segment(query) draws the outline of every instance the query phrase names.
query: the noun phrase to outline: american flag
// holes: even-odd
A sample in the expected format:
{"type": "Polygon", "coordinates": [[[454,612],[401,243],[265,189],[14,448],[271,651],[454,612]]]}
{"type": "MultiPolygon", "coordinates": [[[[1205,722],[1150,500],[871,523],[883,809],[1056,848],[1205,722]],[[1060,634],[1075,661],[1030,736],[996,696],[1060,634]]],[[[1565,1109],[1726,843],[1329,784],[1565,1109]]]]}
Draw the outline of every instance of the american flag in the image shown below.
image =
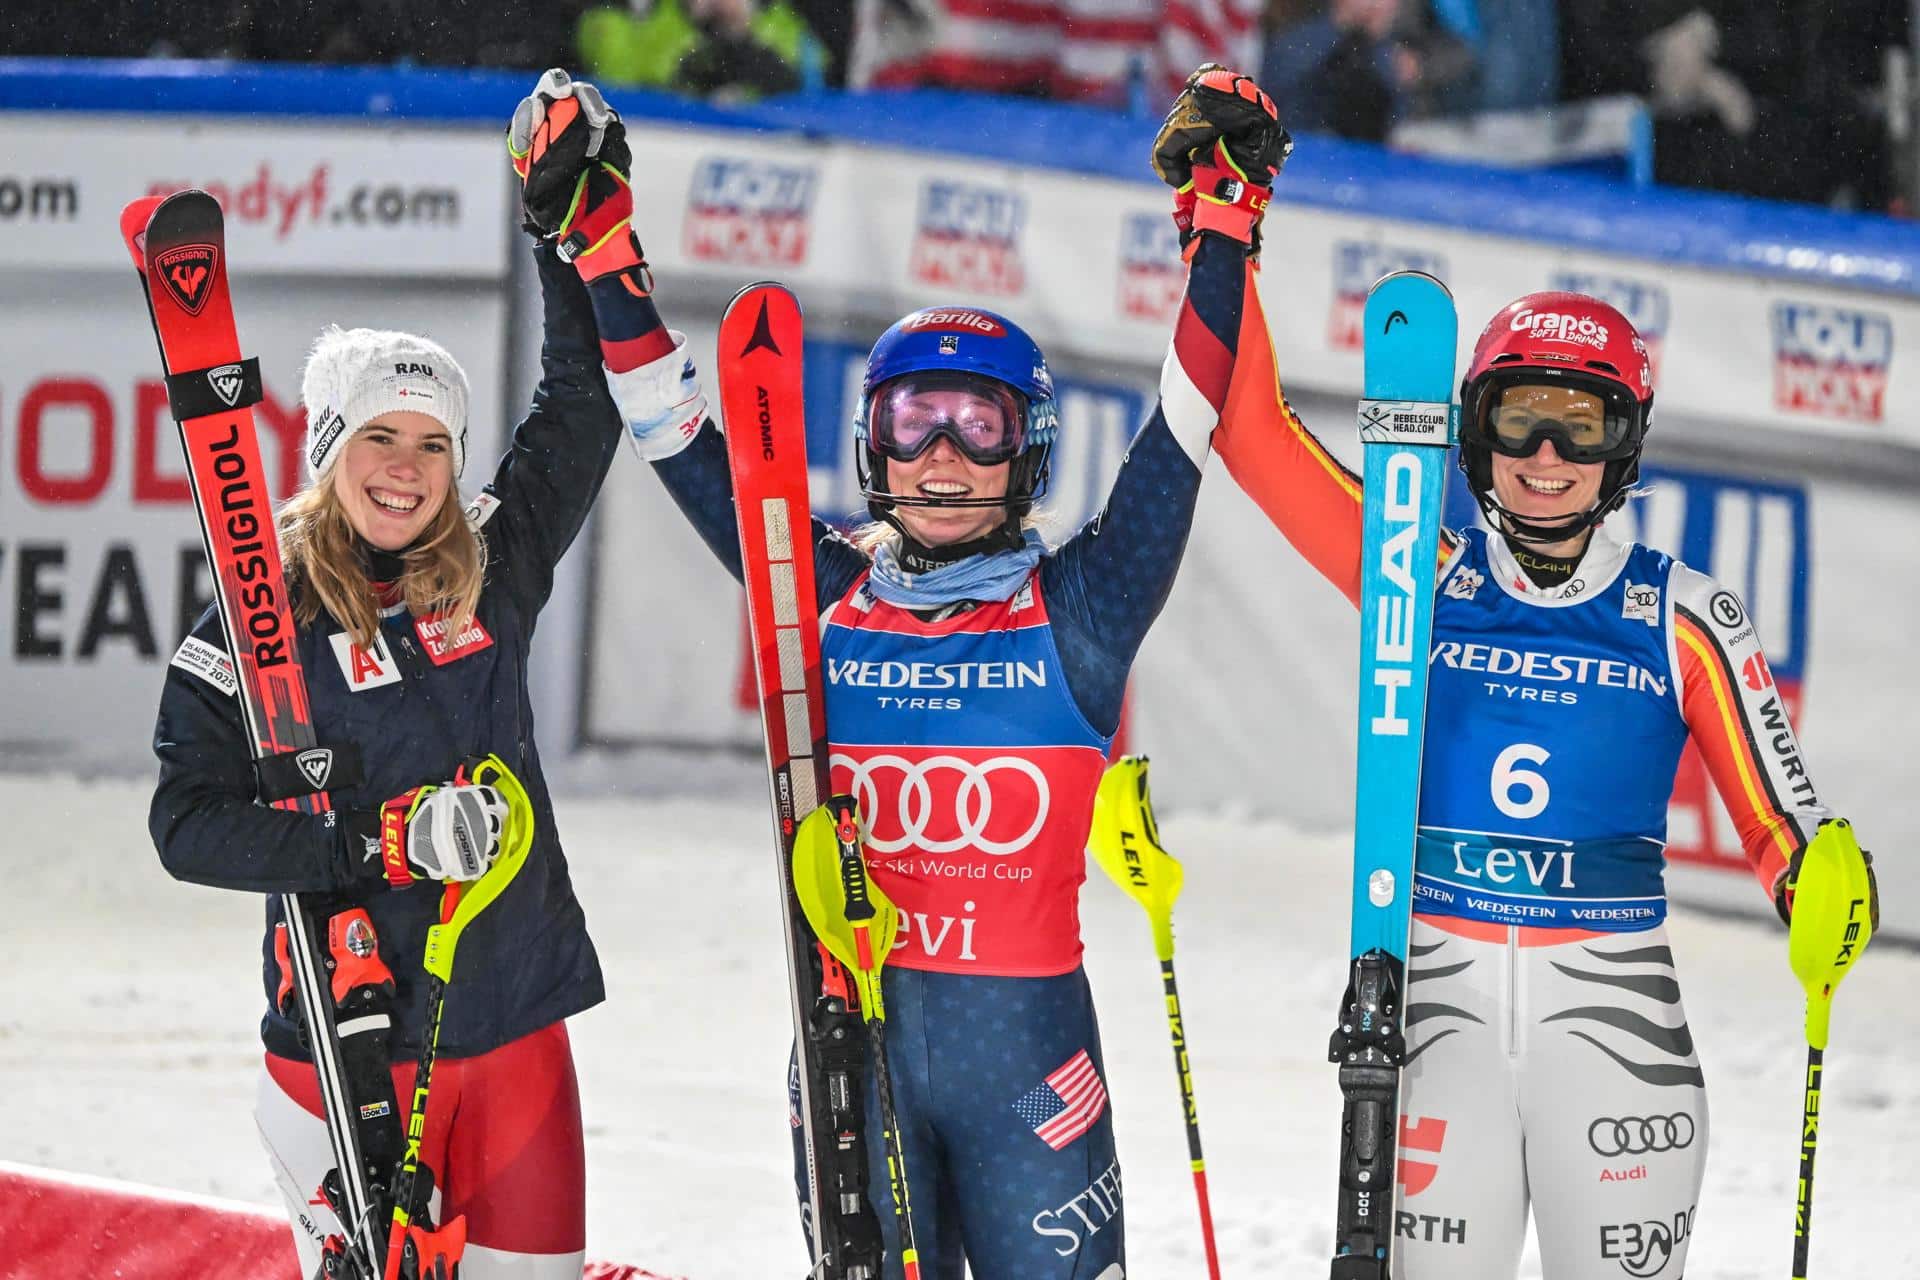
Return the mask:
{"type": "Polygon", "coordinates": [[[1049,97],[1122,104],[1135,67],[1145,74],[1153,111],[1161,110],[1160,96],[1175,93],[1201,61],[1215,60],[1251,73],[1259,69],[1261,0],[905,0],[860,0],[851,68],[852,83],[863,88],[890,88],[926,84],[988,92],[1041,91],[1049,97]]]}
{"type": "Polygon", "coordinates": [[[1106,1108],[1107,1094],[1098,1072],[1086,1051],[1082,1049],[1071,1059],[1046,1077],[1045,1081],[1014,1102],[1014,1109],[1053,1150],[1061,1150],[1091,1128],[1106,1108]]]}

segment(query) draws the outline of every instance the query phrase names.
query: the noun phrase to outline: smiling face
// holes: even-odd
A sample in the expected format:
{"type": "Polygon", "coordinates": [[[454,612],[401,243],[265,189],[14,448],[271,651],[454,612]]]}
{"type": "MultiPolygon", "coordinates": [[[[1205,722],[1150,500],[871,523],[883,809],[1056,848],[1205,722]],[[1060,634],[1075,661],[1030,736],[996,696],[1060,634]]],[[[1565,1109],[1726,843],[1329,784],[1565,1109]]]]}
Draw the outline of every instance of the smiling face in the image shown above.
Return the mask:
{"type": "MultiPolygon", "coordinates": [[[[1005,499],[1011,463],[981,465],[970,460],[943,434],[916,458],[904,462],[889,458],[887,462],[887,485],[892,493],[942,499],[969,498],[1005,499]]],[[[915,540],[928,548],[949,545],[984,536],[1005,520],[1005,506],[967,507],[930,507],[902,504],[895,508],[896,516],[915,540]]]]}
{"type": "Polygon", "coordinates": [[[427,414],[397,410],[375,417],[348,440],[334,469],[333,490],[355,532],[373,546],[386,551],[401,551],[419,538],[437,514],[453,487],[451,439],[445,426],[427,414]]]}
{"type": "MultiPolygon", "coordinates": [[[[1542,440],[1534,452],[1522,458],[1491,451],[1493,495],[1500,505],[1525,520],[1548,524],[1582,515],[1597,502],[1607,463],[1576,463],[1562,459],[1552,438],[1542,440]]],[[[1528,421],[1559,421],[1576,437],[1586,430],[1600,431],[1605,409],[1597,396],[1575,388],[1549,385],[1522,385],[1504,389],[1494,411],[1500,416],[1502,434],[1520,431],[1528,421]]],[[[1584,546],[1584,532],[1563,544],[1539,548],[1548,554],[1572,554],[1584,546]]]]}

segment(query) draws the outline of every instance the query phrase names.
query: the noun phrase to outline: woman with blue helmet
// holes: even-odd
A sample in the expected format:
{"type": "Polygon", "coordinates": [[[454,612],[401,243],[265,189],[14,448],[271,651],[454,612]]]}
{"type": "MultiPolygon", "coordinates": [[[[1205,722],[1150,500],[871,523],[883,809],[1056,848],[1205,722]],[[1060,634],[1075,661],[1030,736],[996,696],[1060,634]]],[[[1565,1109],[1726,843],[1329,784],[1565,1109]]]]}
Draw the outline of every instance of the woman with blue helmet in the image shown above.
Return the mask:
{"type": "Polygon", "coordinates": [[[971,555],[1020,550],[1027,541],[1023,524],[1044,488],[1058,419],[1051,377],[1039,346],[1013,322],[985,310],[944,307],[919,311],[895,323],[877,341],[868,358],[855,425],[856,469],[872,515],[898,537],[873,536],[872,549],[887,547],[909,573],[921,573],[971,555]],[[963,494],[935,461],[961,462],[969,486],[963,494]],[[943,440],[956,459],[934,447],[943,440]]]}
{"type": "MultiPolygon", "coordinates": [[[[1008,318],[967,305],[925,308],[893,324],[871,350],[855,425],[858,471],[875,524],[846,537],[816,519],[813,540],[833,789],[860,802],[870,874],[903,912],[903,929],[884,970],[888,1048],[923,1275],[939,1280],[1037,1280],[1124,1275],[1122,1198],[1094,1010],[1082,966],[1077,904],[1092,808],[1135,653],[1172,587],[1238,345],[1259,218],[1289,144],[1267,97],[1246,78],[1209,66],[1191,77],[1155,143],[1155,170],[1174,187],[1189,277],[1153,413],[1132,443],[1102,515],[1053,548],[1031,527],[1058,427],[1052,379],[1037,343],[1008,318]]],[[[608,379],[638,448],[720,560],[738,577],[740,562],[726,451],[676,334],[676,354],[608,379]]],[[[881,1144],[873,1141],[870,1184],[889,1247],[888,1276],[901,1275],[881,1144]]],[[[881,1131],[870,1087],[868,1132],[881,1131]]]]}

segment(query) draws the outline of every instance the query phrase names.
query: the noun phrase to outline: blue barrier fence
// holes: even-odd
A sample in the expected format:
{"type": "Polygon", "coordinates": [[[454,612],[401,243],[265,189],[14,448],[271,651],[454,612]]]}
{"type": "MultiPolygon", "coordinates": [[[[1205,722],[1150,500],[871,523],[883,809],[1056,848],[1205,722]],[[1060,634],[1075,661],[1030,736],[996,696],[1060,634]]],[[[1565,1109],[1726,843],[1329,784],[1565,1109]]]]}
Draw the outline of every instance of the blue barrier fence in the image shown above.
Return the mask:
{"type": "MultiPolygon", "coordinates": [[[[1700,192],[1643,188],[1582,174],[1516,172],[1395,154],[1380,147],[1323,136],[1302,136],[1275,196],[1283,202],[1680,264],[1920,296],[1920,224],[1700,192]]],[[[533,80],[533,73],[398,67],[327,67],[154,60],[0,59],[0,110],[59,110],[309,117],[415,123],[504,122],[533,80]]],[[[1081,106],[931,90],[791,95],[748,106],[723,107],[640,89],[619,89],[615,100],[630,119],[713,128],[789,132],[1151,183],[1145,159],[1157,122],[1151,117],[1081,106]]]]}

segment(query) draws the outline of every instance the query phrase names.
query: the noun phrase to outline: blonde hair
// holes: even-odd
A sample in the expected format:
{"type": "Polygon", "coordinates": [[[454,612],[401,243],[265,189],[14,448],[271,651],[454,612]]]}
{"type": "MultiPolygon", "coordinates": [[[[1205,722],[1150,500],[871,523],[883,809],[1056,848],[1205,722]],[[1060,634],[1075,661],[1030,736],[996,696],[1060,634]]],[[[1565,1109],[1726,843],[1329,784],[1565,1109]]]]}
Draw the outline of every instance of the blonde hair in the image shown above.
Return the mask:
{"type": "MultiPolygon", "coordinates": [[[[357,544],[357,537],[333,488],[334,466],[283,503],[277,518],[283,560],[298,625],[310,626],[323,610],[343,627],[357,646],[370,649],[378,636],[379,605],[357,544]]],[[[449,487],[440,508],[419,540],[402,553],[404,568],[398,586],[403,601],[416,618],[437,614],[447,618],[450,636],[461,633],[476,615],[486,568],[486,546],[469,525],[456,488],[449,487]]]]}

